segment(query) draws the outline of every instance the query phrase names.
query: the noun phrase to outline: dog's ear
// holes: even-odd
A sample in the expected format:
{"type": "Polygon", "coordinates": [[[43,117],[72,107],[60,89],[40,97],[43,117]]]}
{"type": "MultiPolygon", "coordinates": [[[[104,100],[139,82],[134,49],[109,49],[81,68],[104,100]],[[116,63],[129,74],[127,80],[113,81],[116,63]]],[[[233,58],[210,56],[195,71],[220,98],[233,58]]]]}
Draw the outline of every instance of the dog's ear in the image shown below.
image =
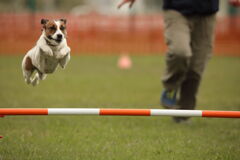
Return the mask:
{"type": "Polygon", "coordinates": [[[65,19],[60,19],[60,21],[62,21],[65,25],[67,22],[67,20],[65,19]]]}
{"type": "Polygon", "coordinates": [[[41,19],[41,24],[44,25],[50,20],[47,19],[41,19]]]}

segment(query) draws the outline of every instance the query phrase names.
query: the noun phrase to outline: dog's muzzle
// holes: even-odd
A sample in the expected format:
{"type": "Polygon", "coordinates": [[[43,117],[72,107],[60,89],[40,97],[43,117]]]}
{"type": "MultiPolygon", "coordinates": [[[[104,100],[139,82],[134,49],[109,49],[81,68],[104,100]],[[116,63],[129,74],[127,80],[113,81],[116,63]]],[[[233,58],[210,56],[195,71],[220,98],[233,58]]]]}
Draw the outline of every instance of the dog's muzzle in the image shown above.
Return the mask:
{"type": "Polygon", "coordinates": [[[61,42],[63,38],[62,34],[58,34],[57,37],[56,41],[59,43],[61,42]]]}
{"type": "Polygon", "coordinates": [[[56,39],[55,40],[52,36],[48,36],[46,37],[50,40],[53,40],[57,42],[58,43],[60,43],[62,41],[63,37],[61,34],[58,34],[56,39]]]}

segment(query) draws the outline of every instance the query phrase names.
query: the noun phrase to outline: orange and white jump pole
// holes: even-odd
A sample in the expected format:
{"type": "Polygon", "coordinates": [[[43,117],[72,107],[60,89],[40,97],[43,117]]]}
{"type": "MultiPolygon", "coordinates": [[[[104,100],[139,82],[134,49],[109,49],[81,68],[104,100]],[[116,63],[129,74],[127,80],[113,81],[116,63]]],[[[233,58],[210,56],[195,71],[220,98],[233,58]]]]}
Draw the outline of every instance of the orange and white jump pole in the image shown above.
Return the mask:
{"type": "Polygon", "coordinates": [[[223,118],[240,118],[240,111],[230,111],[198,110],[178,110],[156,109],[111,109],[105,108],[107,109],[95,108],[1,108],[0,111],[0,116],[21,115],[90,115],[111,116],[169,116],[190,117],[202,117],[223,118]]]}

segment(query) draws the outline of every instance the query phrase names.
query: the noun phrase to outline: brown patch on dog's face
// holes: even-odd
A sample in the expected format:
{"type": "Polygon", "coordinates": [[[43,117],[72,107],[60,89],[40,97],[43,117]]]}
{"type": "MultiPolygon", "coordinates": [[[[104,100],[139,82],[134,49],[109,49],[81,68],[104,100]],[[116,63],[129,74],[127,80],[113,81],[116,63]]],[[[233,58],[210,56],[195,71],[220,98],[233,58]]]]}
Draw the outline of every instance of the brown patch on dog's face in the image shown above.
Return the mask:
{"type": "Polygon", "coordinates": [[[50,21],[49,21],[45,24],[44,24],[43,28],[45,29],[45,33],[47,37],[49,37],[53,35],[54,35],[54,34],[57,30],[57,26],[55,22],[52,20],[50,21]]]}

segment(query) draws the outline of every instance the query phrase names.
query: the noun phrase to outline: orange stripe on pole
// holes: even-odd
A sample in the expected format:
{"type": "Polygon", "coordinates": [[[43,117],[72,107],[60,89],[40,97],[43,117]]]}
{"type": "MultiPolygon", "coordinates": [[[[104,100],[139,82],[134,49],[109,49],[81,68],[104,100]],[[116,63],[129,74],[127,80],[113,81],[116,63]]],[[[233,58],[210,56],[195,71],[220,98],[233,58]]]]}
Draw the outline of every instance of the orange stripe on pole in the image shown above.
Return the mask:
{"type": "Polygon", "coordinates": [[[240,118],[240,111],[202,111],[202,117],[212,117],[227,118],[240,118]]]}
{"type": "Polygon", "coordinates": [[[122,116],[120,115],[125,116],[123,115],[128,116],[150,116],[151,114],[150,109],[100,109],[100,115],[118,115],[122,116]]]}
{"type": "Polygon", "coordinates": [[[11,108],[7,109],[0,109],[0,115],[48,115],[48,109],[18,109],[11,108]]]}

